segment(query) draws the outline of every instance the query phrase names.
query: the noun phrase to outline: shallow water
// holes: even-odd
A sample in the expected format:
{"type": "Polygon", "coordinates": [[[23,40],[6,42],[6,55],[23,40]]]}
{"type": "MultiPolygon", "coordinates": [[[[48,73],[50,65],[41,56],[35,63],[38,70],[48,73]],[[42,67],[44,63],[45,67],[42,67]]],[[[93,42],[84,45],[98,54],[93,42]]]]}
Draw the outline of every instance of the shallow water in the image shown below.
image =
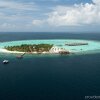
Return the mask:
{"type": "Polygon", "coordinates": [[[40,39],[36,40],[37,39],[33,40],[26,40],[16,41],[6,42],[0,43],[0,48],[4,48],[6,46],[13,46],[25,44],[53,44],[55,46],[66,49],[67,50],[73,52],[88,52],[89,53],[94,51],[95,52],[100,52],[100,42],[98,41],[86,40],[72,39],[53,39],[43,40],[45,39],[38,40],[40,39]],[[88,45],[74,46],[70,46],[64,45],[67,43],[88,43],[88,45]],[[59,46],[60,45],[62,46],[59,46]]]}

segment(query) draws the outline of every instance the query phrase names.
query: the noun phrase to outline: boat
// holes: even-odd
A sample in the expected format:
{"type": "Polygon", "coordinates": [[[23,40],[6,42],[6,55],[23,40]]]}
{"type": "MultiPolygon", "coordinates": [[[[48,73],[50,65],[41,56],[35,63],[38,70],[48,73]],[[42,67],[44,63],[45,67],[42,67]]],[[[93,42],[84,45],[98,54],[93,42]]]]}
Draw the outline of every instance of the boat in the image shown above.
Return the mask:
{"type": "Polygon", "coordinates": [[[70,54],[70,52],[68,51],[60,51],[59,54],[63,55],[70,54]]]}
{"type": "Polygon", "coordinates": [[[4,59],[3,64],[8,64],[9,62],[9,60],[5,60],[4,59]]]}

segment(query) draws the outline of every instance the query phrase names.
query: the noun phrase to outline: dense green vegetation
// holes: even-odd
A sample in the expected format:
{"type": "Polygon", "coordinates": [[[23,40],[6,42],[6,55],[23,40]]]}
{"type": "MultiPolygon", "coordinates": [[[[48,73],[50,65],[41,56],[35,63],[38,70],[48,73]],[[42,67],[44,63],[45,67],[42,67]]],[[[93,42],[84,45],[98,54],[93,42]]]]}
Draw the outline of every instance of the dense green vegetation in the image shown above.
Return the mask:
{"type": "Polygon", "coordinates": [[[10,51],[14,51],[27,52],[42,52],[46,51],[47,52],[51,49],[53,45],[47,44],[32,44],[34,45],[22,44],[24,45],[16,46],[8,46],[4,48],[10,51]]]}

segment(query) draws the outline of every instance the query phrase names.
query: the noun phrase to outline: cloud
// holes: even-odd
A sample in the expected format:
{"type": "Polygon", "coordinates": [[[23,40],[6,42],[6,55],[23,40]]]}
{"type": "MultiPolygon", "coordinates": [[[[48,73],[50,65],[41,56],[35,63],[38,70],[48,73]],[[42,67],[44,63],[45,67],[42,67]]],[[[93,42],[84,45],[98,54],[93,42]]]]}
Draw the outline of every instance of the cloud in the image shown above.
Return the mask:
{"type": "Polygon", "coordinates": [[[90,3],[80,4],[75,4],[72,6],[58,6],[54,8],[52,12],[48,13],[48,18],[46,20],[48,24],[55,26],[73,26],[88,25],[92,24],[95,25],[100,25],[100,0],[93,0],[93,3],[89,4],[90,3]]]}
{"type": "Polygon", "coordinates": [[[32,22],[33,18],[33,16],[34,12],[38,10],[38,8],[34,3],[34,2],[29,3],[29,2],[27,3],[23,2],[25,3],[19,2],[8,0],[0,0],[0,30],[3,29],[12,29],[12,31],[15,27],[15,29],[19,28],[23,26],[25,28],[26,28],[28,24],[32,22]]]}
{"type": "Polygon", "coordinates": [[[100,5],[100,0],[92,0],[94,4],[99,5],[100,5]]]}
{"type": "MultiPolygon", "coordinates": [[[[58,2],[60,0],[40,0],[41,3],[41,1],[44,2],[49,2],[47,1],[52,2],[58,2]]],[[[36,0],[36,1],[37,1],[38,0],[36,0]]]]}
{"type": "Polygon", "coordinates": [[[34,26],[39,26],[43,24],[45,22],[42,20],[33,20],[32,23],[34,26]]]}
{"type": "Polygon", "coordinates": [[[28,30],[26,29],[32,30],[41,28],[41,30],[45,29],[45,28],[51,31],[51,26],[52,28],[52,29],[59,30],[64,28],[72,30],[71,29],[74,27],[65,27],[68,26],[75,26],[74,29],[80,28],[81,29],[83,27],[76,27],[79,26],[85,26],[85,27],[89,26],[94,25],[95,27],[100,25],[100,0],[92,0],[93,3],[78,4],[70,5],[61,5],[55,6],[59,3],[55,3],[55,2],[63,3],[59,2],[62,0],[43,0],[39,1],[39,3],[34,1],[38,1],[37,0],[33,0],[34,2],[27,2],[23,0],[0,0],[0,31],[1,29],[4,30],[8,29],[12,30],[13,29],[18,30],[28,30]],[[56,5],[47,5],[46,7],[48,6],[47,10],[46,8],[41,5],[46,2],[50,3],[51,1],[56,5]],[[36,28],[32,28],[35,26],[36,26],[36,28]],[[42,4],[41,1],[44,1],[42,4]],[[21,2],[22,1],[24,2],[21,2]]]}
{"type": "Polygon", "coordinates": [[[13,24],[5,23],[1,24],[0,23],[0,28],[4,29],[7,28],[13,28],[17,27],[13,24]]]}
{"type": "Polygon", "coordinates": [[[0,8],[7,9],[21,10],[36,10],[36,7],[34,3],[33,2],[29,3],[24,3],[12,1],[3,1],[1,0],[0,3],[0,8]]]}

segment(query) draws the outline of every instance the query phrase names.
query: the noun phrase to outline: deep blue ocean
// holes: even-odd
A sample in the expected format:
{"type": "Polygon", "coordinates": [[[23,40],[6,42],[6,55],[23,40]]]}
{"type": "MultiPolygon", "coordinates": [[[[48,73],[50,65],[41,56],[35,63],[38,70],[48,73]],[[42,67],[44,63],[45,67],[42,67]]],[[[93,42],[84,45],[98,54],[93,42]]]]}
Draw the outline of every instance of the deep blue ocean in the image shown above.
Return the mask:
{"type": "MultiPolygon", "coordinates": [[[[86,100],[84,96],[100,96],[100,54],[96,52],[96,54],[72,55],[63,56],[57,55],[27,55],[22,59],[16,59],[15,55],[5,54],[0,54],[0,100],[86,100]],[[7,65],[3,65],[2,62],[4,59],[7,59],[11,62],[7,65]]],[[[34,33],[30,32],[11,32],[6,33],[0,33],[0,42],[11,41],[15,40],[44,39],[77,39],[96,40],[100,40],[100,34],[92,33],[88,33],[86,34],[82,33],[78,34],[74,33],[63,33],[51,32],[53,33],[47,32],[43,33],[43,32],[34,33]]]]}

